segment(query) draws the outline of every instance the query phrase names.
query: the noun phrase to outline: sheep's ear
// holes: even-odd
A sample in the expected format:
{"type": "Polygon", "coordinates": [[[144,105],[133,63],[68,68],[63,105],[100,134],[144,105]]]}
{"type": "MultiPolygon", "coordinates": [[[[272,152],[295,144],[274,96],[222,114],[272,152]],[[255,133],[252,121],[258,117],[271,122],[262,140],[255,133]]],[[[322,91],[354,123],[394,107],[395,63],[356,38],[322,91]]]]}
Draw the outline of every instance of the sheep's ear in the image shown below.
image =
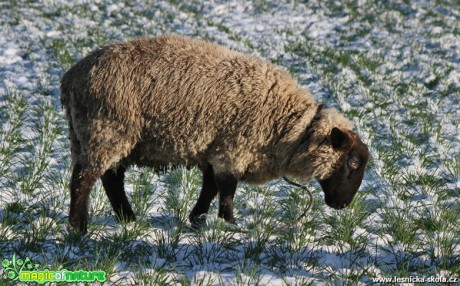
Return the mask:
{"type": "Polygon", "coordinates": [[[346,133],[342,131],[338,128],[334,127],[331,132],[330,137],[331,144],[334,149],[343,150],[347,149],[350,145],[350,139],[347,133],[346,133]]]}
{"type": "Polygon", "coordinates": [[[325,104],[319,104],[317,108],[316,114],[319,114],[323,108],[324,108],[325,104]]]}

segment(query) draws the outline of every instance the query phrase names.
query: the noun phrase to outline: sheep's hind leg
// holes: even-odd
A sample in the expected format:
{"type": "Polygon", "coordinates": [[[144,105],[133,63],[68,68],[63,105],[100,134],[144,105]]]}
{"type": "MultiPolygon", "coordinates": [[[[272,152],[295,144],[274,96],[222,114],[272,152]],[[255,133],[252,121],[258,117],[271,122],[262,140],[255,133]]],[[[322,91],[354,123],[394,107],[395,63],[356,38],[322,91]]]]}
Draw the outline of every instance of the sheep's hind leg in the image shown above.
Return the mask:
{"type": "Polygon", "coordinates": [[[110,169],[105,172],[101,178],[104,189],[109,199],[118,221],[130,222],[135,220],[135,216],[130,204],[127,198],[124,188],[124,176],[126,169],[120,165],[116,170],[110,169]]]}
{"type": "MultiPolygon", "coordinates": [[[[76,115],[85,117],[74,118],[72,122],[77,122],[80,127],[79,133],[79,138],[84,138],[85,140],[78,140],[76,135],[71,129],[71,134],[72,152],[76,155],[72,157],[75,163],[70,186],[71,196],[71,204],[69,218],[71,226],[81,233],[86,233],[88,222],[88,207],[90,191],[96,180],[104,175],[105,184],[109,190],[109,197],[112,196],[117,205],[119,204],[124,205],[124,191],[118,191],[121,189],[123,176],[119,176],[110,172],[106,174],[107,169],[108,170],[123,158],[127,156],[135,145],[138,133],[135,126],[131,126],[125,122],[119,122],[103,118],[99,120],[91,119],[92,115],[87,113],[81,114],[77,113],[76,115]]],[[[121,211],[128,212],[127,207],[121,211]]]]}
{"type": "Polygon", "coordinates": [[[201,226],[206,224],[206,215],[208,212],[210,205],[212,201],[218,193],[218,188],[216,184],[213,170],[212,165],[208,165],[203,171],[203,182],[201,191],[197,202],[189,216],[189,219],[191,223],[193,228],[197,228],[201,226]]]}
{"type": "Polygon", "coordinates": [[[72,227],[79,233],[84,234],[87,232],[88,218],[88,209],[89,197],[91,189],[95,182],[100,177],[101,173],[83,168],[80,162],[77,159],[77,161],[73,168],[70,185],[70,193],[71,197],[69,217],[69,221],[72,227]]]}
{"type": "Polygon", "coordinates": [[[219,189],[219,210],[218,215],[220,218],[224,218],[225,221],[232,224],[236,224],[235,219],[233,213],[233,201],[238,181],[233,175],[221,175],[215,177],[217,185],[219,189]]]}

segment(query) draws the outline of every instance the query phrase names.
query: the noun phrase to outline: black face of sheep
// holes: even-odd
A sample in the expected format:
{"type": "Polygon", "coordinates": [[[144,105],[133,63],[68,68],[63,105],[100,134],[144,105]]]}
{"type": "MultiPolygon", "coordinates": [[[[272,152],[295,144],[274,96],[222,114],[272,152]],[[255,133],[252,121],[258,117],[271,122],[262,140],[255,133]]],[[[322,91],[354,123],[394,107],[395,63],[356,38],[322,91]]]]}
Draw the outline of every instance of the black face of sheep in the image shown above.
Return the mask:
{"type": "Polygon", "coordinates": [[[361,184],[366,166],[369,158],[369,152],[367,146],[361,141],[357,135],[352,132],[344,132],[337,128],[333,128],[331,132],[330,139],[333,148],[343,153],[338,163],[337,167],[331,176],[325,179],[319,181],[325,195],[325,201],[328,206],[337,209],[341,209],[349,205],[353,199],[361,184]]]}

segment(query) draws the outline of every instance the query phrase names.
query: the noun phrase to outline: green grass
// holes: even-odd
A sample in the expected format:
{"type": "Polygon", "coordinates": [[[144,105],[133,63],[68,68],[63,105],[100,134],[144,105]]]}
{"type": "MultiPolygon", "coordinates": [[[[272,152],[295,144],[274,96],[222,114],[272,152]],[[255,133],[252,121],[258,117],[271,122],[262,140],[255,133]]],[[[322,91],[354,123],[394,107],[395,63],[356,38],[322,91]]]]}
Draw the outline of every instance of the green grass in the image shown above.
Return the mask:
{"type": "MultiPolygon", "coordinates": [[[[459,97],[460,91],[453,73],[459,70],[458,58],[453,51],[458,45],[459,28],[455,20],[459,10],[454,1],[383,3],[347,1],[297,1],[287,4],[269,1],[256,1],[245,6],[226,3],[212,10],[202,1],[153,3],[146,1],[118,6],[109,14],[109,4],[47,4],[23,1],[0,4],[4,13],[0,15],[1,34],[6,40],[0,43],[0,57],[9,46],[5,42],[18,43],[21,63],[0,65],[0,251],[2,258],[28,257],[48,269],[105,270],[111,283],[118,285],[227,285],[262,285],[271,284],[308,285],[367,284],[377,277],[441,275],[460,278],[460,238],[455,231],[460,223],[459,97]],[[131,168],[125,177],[128,195],[137,218],[136,222],[118,224],[100,182],[96,184],[91,194],[89,235],[81,237],[69,231],[67,220],[69,200],[67,187],[71,171],[67,125],[59,101],[59,78],[70,66],[96,48],[120,40],[143,35],[158,35],[166,33],[186,34],[210,40],[262,57],[285,68],[324,103],[340,110],[355,122],[356,128],[371,151],[371,160],[361,190],[348,208],[337,212],[326,206],[318,184],[312,183],[307,186],[314,198],[312,209],[301,222],[283,231],[276,229],[294,221],[309,204],[309,196],[297,188],[287,187],[282,183],[257,186],[240,185],[235,196],[235,212],[239,227],[229,226],[217,217],[217,202],[211,205],[207,226],[197,231],[189,230],[188,215],[197,199],[201,184],[200,170],[180,168],[162,170],[131,168]],[[315,34],[315,27],[303,23],[319,17],[322,34],[315,34]],[[298,11],[312,12],[299,18],[294,17],[298,11]],[[253,30],[259,24],[266,30],[253,30]]],[[[8,283],[0,269],[0,284],[8,283]]]]}

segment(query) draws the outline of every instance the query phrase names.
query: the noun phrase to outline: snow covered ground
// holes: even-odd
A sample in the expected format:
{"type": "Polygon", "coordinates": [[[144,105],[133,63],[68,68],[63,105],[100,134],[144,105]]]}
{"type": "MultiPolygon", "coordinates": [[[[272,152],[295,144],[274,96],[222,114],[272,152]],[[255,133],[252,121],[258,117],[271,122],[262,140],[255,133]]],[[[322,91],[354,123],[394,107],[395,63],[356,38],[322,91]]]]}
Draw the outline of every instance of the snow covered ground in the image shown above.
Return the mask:
{"type": "Polygon", "coordinates": [[[372,284],[377,277],[460,277],[460,7],[456,1],[344,1],[201,1],[72,1],[11,1],[0,4],[0,258],[28,257],[49,269],[106,270],[111,284],[126,285],[174,283],[179,284],[265,285],[304,284],[372,284]],[[356,128],[371,150],[371,162],[355,202],[346,210],[336,211],[327,207],[317,183],[307,186],[314,192],[314,207],[303,223],[283,233],[277,233],[272,230],[294,219],[308,203],[308,195],[277,182],[259,187],[241,185],[237,191],[235,208],[243,233],[230,228],[216,218],[216,206],[212,207],[210,225],[198,233],[187,229],[187,216],[200,188],[200,173],[196,170],[187,171],[181,168],[158,174],[146,169],[131,169],[127,176],[129,195],[138,219],[136,223],[117,225],[100,183],[93,191],[89,234],[80,240],[69,232],[67,222],[69,198],[66,188],[70,172],[68,132],[59,100],[59,79],[69,67],[98,46],[146,35],[156,36],[169,33],[181,34],[209,40],[243,52],[261,57],[286,69],[322,102],[339,109],[355,122],[356,128]]]}

